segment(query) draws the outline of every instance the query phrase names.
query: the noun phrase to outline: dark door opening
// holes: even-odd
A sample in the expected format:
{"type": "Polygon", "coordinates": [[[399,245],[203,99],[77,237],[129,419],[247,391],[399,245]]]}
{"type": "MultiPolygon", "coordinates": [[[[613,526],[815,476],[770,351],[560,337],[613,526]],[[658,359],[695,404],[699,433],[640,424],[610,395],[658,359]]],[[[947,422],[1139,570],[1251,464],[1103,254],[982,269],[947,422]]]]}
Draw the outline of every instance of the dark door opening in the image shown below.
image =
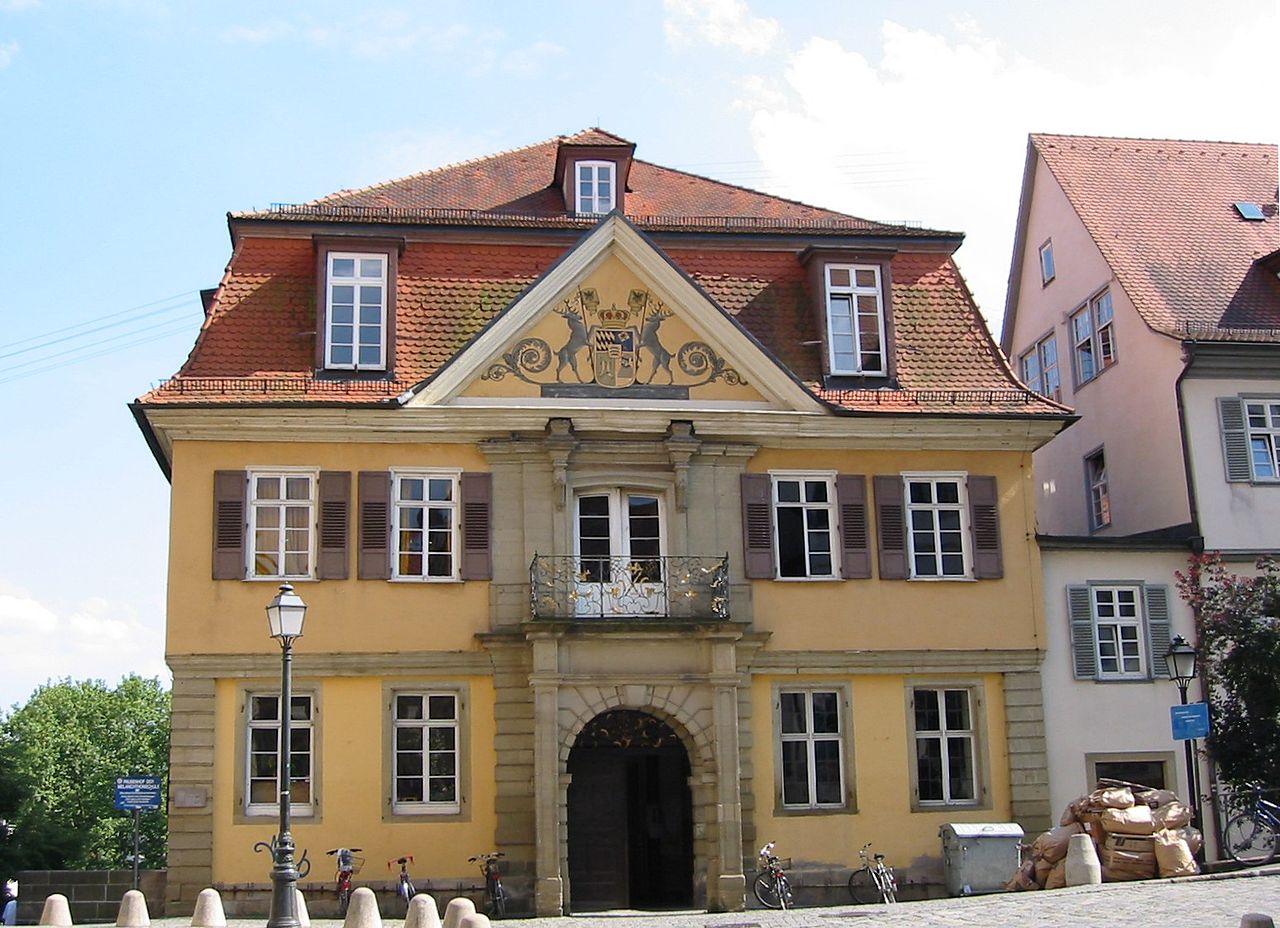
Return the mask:
{"type": "Polygon", "coordinates": [[[688,908],[692,903],[693,849],[689,759],[682,743],[669,726],[655,717],[632,710],[615,710],[598,715],[577,737],[567,764],[572,778],[568,793],[568,848],[571,910],[575,912],[598,911],[617,908],[652,909],[688,908]]]}

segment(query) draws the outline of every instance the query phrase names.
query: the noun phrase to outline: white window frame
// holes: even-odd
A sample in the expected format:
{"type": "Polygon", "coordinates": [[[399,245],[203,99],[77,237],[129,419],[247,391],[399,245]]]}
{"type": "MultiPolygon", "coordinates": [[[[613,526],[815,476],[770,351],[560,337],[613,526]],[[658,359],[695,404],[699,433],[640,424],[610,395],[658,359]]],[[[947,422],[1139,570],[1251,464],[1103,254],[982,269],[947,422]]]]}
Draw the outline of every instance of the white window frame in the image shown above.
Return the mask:
{"type": "MultiPolygon", "coordinates": [[[[391,530],[392,536],[391,579],[396,581],[415,582],[455,582],[461,580],[461,507],[459,498],[461,469],[392,468],[391,473],[391,530]],[[450,511],[449,541],[451,562],[449,574],[429,574],[430,541],[429,512],[434,509],[450,511]],[[423,543],[421,551],[402,550],[401,526],[405,510],[423,509],[423,517],[421,529],[423,543]],[[404,480],[424,480],[424,500],[405,500],[401,498],[401,487],[404,480]],[[431,480],[448,480],[451,484],[451,500],[429,500],[431,480]],[[402,556],[420,555],[422,559],[422,574],[402,571],[402,556]]],[[[420,531],[415,526],[406,531],[420,531]]]]}
{"type": "Polygon", "coordinates": [[[984,729],[981,714],[984,701],[980,685],[964,682],[908,682],[908,721],[910,730],[911,776],[916,807],[921,810],[955,807],[979,807],[985,802],[984,767],[984,729]],[[920,757],[919,744],[925,739],[938,742],[943,776],[941,798],[924,798],[921,793],[919,770],[920,757]],[[951,783],[949,775],[951,747],[949,741],[953,738],[967,740],[969,744],[970,774],[973,796],[957,798],[951,795],[951,783]],[[940,729],[921,729],[917,727],[916,700],[920,692],[937,693],[940,729]],[[967,701],[969,724],[967,729],[952,729],[947,726],[945,696],[949,692],[964,692],[967,701]]]}
{"type": "Polygon", "coordinates": [[[1094,629],[1096,680],[1149,680],[1149,658],[1146,643],[1148,636],[1144,612],[1144,592],[1141,586],[1130,584],[1090,584],[1089,589],[1090,608],[1094,629]],[[1127,593],[1131,615],[1122,615],[1122,598],[1127,593]],[[1138,661],[1136,670],[1124,670],[1123,663],[1130,659],[1138,661]],[[1109,671],[1104,668],[1104,661],[1118,661],[1118,669],[1109,671]],[[1115,633],[1111,642],[1103,642],[1104,627],[1115,633]],[[1115,645],[1115,653],[1109,657],[1103,654],[1106,643],[1115,645]],[[1126,630],[1132,634],[1127,642],[1121,637],[1126,630]],[[1126,655],[1124,644],[1133,645],[1126,655]],[[1104,598],[1110,598],[1109,605],[1103,603],[1104,598]]]}
{"type": "Polygon", "coordinates": [[[885,325],[885,302],[882,269],[878,264],[829,263],[824,266],[824,296],[829,372],[835,375],[886,375],[888,371],[885,325]],[[864,357],[862,343],[862,318],[872,314],[860,311],[859,297],[873,297],[875,301],[875,314],[877,330],[877,350],[880,361],[877,367],[868,366],[864,357]],[[858,285],[858,272],[872,272],[875,285],[858,285]],[[848,272],[849,285],[832,283],[833,272],[848,272]],[[852,355],[854,359],[853,367],[841,366],[836,359],[839,354],[852,355]],[[849,351],[837,351],[837,338],[851,342],[849,351]],[[838,321],[846,321],[850,332],[837,335],[838,321]],[[848,307],[848,312],[836,313],[837,301],[848,307]]]}
{"type": "Polygon", "coordinates": [[[1092,380],[1116,363],[1116,354],[1114,324],[1114,305],[1110,290],[1106,288],[1091,298],[1087,305],[1079,309],[1069,317],[1068,323],[1073,349],[1073,366],[1077,384],[1081,385],[1092,380]],[[1086,354],[1091,359],[1092,369],[1087,376],[1083,364],[1086,354]],[[1081,328],[1081,323],[1088,323],[1087,332],[1081,328]]]}
{"type": "Polygon", "coordinates": [[[396,689],[391,694],[391,753],[390,782],[392,813],[399,815],[449,815],[461,812],[463,775],[463,740],[462,717],[465,706],[462,695],[458,690],[429,687],[396,689]],[[399,759],[401,754],[420,754],[422,762],[423,800],[400,800],[399,795],[399,759]],[[436,775],[443,780],[451,777],[453,783],[453,799],[449,801],[430,800],[431,759],[433,754],[443,755],[452,754],[453,770],[451,775],[436,775]],[[417,751],[401,751],[399,747],[399,732],[416,728],[422,729],[422,748],[417,751]],[[453,703],[453,719],[429,719],[431,699],[449,698],[453,703]],[[400,719],[400,698],[422,699],[423,719],[400,719]],[[453,745],[451,751],[433,751],[430,746],[430,733],[432,729],[452,731],[453,745]]]}
{"type": "Polygon", "coordinates": [[[390,256],[384,252],[343,252],[333,251],[326,254],[325,281],[325,307],[324,356],[326,369],[345,370],[385,370],[387,366],[388,324],[388,300],[390,256]],[[378,356],[376,360],[361,361],[361,347],[373,347],[375,342],[361,340],[361,330],[369,325],[360,321],[360,311],[363,305],[360,298],[363,287],[379,286],[381,295],[378,306],[377,339],[378,356]],[[353,292],[351,330],[351,342],[336,343],[334,336],[335,326],[348,324],[334,322],[334,291],[337,286],[352,286],[353,292]],[[354,275],[350,278],[334,278],[334,263],[339,260],[352,260],[354,275]],[[363,263],[372,260],[379,262],[381,270],[377,276],[362,275],[363,263]],[[352,355],[349,362],[334,360],[334,350],[341,347],[350,347],[352,355]]]}
{"type": "Polygon", "coordinates": [[[835,471],[771,471],[771,495],[772,539],[776,579],[788,581],[832,580],[841,578],[840,548],[837,528],[838,506],[835,471]],[[801,575],[784,575],[780,533],[779,511],[783,509],[800,509],[804,514],[804,555],[805,573],[801,575]],[[825,511],[827,522],[826,530],[828,548],[826,552],[811,547],[811,533],[823,531],[809,527],[809,511],[825,511]],[[799,482],[801,501],[780,501],[779,484],[784,482],[799,482]],[[805,502],[806,483],[824,483],[827,497],[826,502],[805,502]],[[831,569],[829,573],[814,573],[812,564],[813,556],[830,555],[831,569]]]}
{"type": "Polygon", "coordinates": [[[1088,495],[1088,515],[1090,531],[1097,531],[1112,525],[1113,517],[1109,493],[1109,486],[1104,448],[1099,448],[1084,457],[1086,487],[1088,495]],[[1099,468],[1097,462],[1102,463],[1099,468]]]}
{"type": "Polygon", "coordinates": [[[575,212],[582,215],[603,215],[614,209],[616,202],[616,165],[613,161],[585,160],[576,162],[574,172],[575,212]],[[599,191],[602,178],[608,182],[608,196],[602,196],[599,191]],[[589,193],[584,194],[584,185],[589,186],[589,193]]]}
{"type": "Polygon", "coordinates": [[[775,731],[777,735],[775,754],[777,769],[777,808],[785,812],[842,810],[850,806],[849,722],[852,716],[848,689],[844,685],[815,683],[801,686],[780,686],[775,689],[775,731]],[[815,746],[816,742],[835,743],[837,751],[839,782],[839,797],[837,801],[819,802],[817,796],[817,767],[815,746]],[[788,802],[785,793],[786,778],[784,744],[799,743],[805,744],[808,802],[788,802]],[[834,695],[837,718],[836,732],[815,732],[813,698],[818,693],[834,695]],[[782,704],[784,696],[797,695],[804,698],[805,731],[784,733],[782,704]]]}
{"type": "Polygon", "coordinates": [[[909,574],[911,579],[926,581],[949,581],[973,579],[973,555],[969,513],[967,472],[904,472],[902,475],[905,525],[909,574]],[[962,569],[961,573],[942,573],[941,523],[936,515],[953,510],[959,513],[959,535],[961,547],[962,569]],[[932,533],[935,543],[935,552],[921,551],[921,556],[934,555],[937,559],[938,573],[918,573],[916,561],[916,532],[913,515],[916,511],[934,513],[932,533]],[[925,482],[931,483],[931,503],[916,503],[911,500],[911,484],[925,482]],[[957,487],[957,503],[937,503],[937,487],[939,483],[955,483],[957,487]]]}
{"type": "Polygon", "coordinates": [[[1241,396],[1240,401],[1245,426],[1251,478],[1255,481],[1269,483],[1280,481],[1280,397],[1251,397],[1241,396]],[[1271,474],[1259,474],[1257,453],[1260,449],[1267,455],[1271,474]],[[1255,442],[1261,443],[1264,447],[1255,450],[1255,442]],[[1261,419],[1260,423],[1255,425],[1255,419],[1261,419]]]}
{"type": "Polygon", "coordinates": [[[1056,269],[1052,239],[1051,238],[1039,247],[1039,257],[1042,276],[1042,286],[1046,286],[1056,278],[1056,269]]]}
{"type": "MultiPolygon", "coordinates": [[[[244,793],[244,814],[248,816],[275,815],[279,812],[278,767],[280,720],[279,712],[280,690],[250,690],[245,693],[244,715],[245,719],[243,783],[244,793]],[[253,776],[253,737],[254,731],[275,731],[274,756],[277,760],[276,770],[271,779],[275,786],[272,790],[272,800],[265,802],[253,802],[253,786],[255,781],[265,782],[265,778],[253,776]],[[277,718],[273,720],[261,720],[254,717],[258,700],[273,700],[277,707],[277,718]]],[[[306,731],[308,736],[307,758],[309,763],[307,777],[298,777],[296,763],[291,770],[290,799],[291,815],[312,816],[315,810],[316,792],[316,696],[309,692],[294,692],[291,697],[295,701],[306,698],[309,706],[309,716],[306,720],[290,719],[291,740],[297,732],[306,731]],[[294,784],[304,779],[308,786],[308,799],[304,802],[295,801],[296,795],[294,784]]]]}
{"type": "Polygon", "coordinates": [[[317,503],[319,468],[283,468],[257,467],[248,469],[248,531],[246,549],[246,577],[251,580],[308,580],[314,578],[316,570],[318,529],[317,520],[319,507],[317,503]],[[300,508],[305,505],[307,511],[307,572],[291,573],[284,569],[287,553],[300,553],[300,549],[287,550],[287,523],[286,508],[300,508]],[[276,479],[285,482],[281,484],[287,495],[287,480],[305,476],[309,481],[309,494],[307,500],[288,500],[283,496],[277,500],[258,498],[258,479],[276,479]],[[278,570],[273,573],[257,573],[257,557],[259,552],[258,535],[259,530],[278,533],[278,542],[274,553],[278,560],[278,570]],[[279,524],[259,529],[260,510],[276,508],[279,524]]]}
{"type": "Polygon", "coordinates": [[[1061,374],[1056,343],[1056,335],[1052,333],[1039,341],[1021,356],[1021,373],[1024,383],[1035,392],[1060,402],[1061,398],[1061,374]],[[1052,347],[1052,363],[1050,363],[1049,351],[1052,347]],[[1052,386],[1049,375],[1052,370],[1052,386]],[[1031,361],[1035,366],[1033,375],[1031,361]]]}

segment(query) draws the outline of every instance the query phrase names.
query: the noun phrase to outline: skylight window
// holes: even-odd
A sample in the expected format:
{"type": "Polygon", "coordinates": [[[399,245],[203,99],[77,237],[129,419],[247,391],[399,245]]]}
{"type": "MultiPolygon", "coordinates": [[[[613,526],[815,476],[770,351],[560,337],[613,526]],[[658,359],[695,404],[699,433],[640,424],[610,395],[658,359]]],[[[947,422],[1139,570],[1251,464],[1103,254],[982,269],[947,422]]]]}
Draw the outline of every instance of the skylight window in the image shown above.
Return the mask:
{"type": "Polygon", "coordinates": [[[1264,221],[1266,217],[1261,206],[1258,204],[1250,202],[1237,202],[1233,204],[1243,219],[1251,221],[1264,221]]]}

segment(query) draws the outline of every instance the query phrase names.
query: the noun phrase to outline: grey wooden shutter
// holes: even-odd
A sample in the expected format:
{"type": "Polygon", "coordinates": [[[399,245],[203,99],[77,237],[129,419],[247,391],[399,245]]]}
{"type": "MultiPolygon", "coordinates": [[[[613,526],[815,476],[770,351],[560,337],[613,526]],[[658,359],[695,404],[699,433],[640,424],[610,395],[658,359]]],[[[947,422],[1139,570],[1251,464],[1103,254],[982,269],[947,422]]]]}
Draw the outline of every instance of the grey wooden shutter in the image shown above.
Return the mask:
{"type": "Polygon", "coordinates": [[[348,540],[351,476],[349,472],[320,471],[318,486],[319,508],[319,539],[317,569],[317,579],[347,579],[349,572],[348,540]]]}
{"type": "Polygon", "coordinates": [[[1252,477],[1247,429],[1245,419],[1243,401],[1237,397],[1218,397],[1217,401],[1227,482],[1248,482],[1252,477]]]}
{"type": "Polygon", "coordinates": [[[246,502],[248,474],[244,471],[216,471],[214,475],[214,520],[212,570],[212,579],[244,579],[246,574],[245,540],[247,531],[246,502]]]}
{"type": "Polygon", "coordinates": [[[492,578],[491,534],[492,516],[492,474],[487,472],[471,472],[461,474],[460,486],[463,545],[460,575],[463,580],[487,580],[492,578]]]}
{"type": "Polygon", "coordinates": [[[840,535],[842,551],[842,576],[846,579],[859,579],[872,577],[868,528],[866,480],[862,475],[841,475],[836,477],[836,490],[840,519],[840,535]]]}
{"type": "Polygon", "coordinates": [[[773,579],[776,574],[773,551],[772,504],[772,481],[770,475],[743,473],[740,478],[743,529],[744,573],[748,579],[773,579]]]}
{"type": "Polygon", "coordinates": [[[1097,677],[1097,667],[1095,630],[1092,613],[1090,588],[1086,586],[1069,586],[1067,590],[1072,647],[1074,677],[1078,679],[1093,679],[1097,677]]]}
{"type": "Polygon", "coordinates": [[[1151,656],[1151,675],[1153,679],[1168,678],[1168,669],[1166,657],[1171,643],[1171,624],[1168,600],[1168,587],[1161,585],[1144,587],[1144,602],[1147,626],[1149,652],[1151,656]]]}
{"type": "Polygon", "coordinates": [[[904,579],[908,578],[904,494],[902,478],[898,475],[877,475],[873,479],[877,520],[879,556],[879,575],[881,579],[904,579]]]}
{"type": "Polygon", "coordinates": [[[359,528],[358,579],[389,579],[391,573],[390,518],[391,474],[385,471],[359,472],[359,503],[360,507],[359,528]]]}
{"type": "Polygon", "coordinates": [[[1003,576],[997,484],[995,476],[969,476],[968,481],[968,501],[970,512],[970,527],[974,549],[974,576],[978,579],[995,579],[1003,576]]]}

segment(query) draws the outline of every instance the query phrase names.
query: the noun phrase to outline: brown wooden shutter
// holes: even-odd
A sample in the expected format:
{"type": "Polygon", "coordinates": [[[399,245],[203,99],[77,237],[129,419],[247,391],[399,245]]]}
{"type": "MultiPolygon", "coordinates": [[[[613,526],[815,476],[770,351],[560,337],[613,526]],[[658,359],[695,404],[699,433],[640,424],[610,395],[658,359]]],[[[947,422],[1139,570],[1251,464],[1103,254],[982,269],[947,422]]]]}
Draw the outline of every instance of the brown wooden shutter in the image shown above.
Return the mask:
{"type": "Polygon", "coordinates": [[[836,492],[840,517],[840,534],[842,550],[842,576],[846,579],[862,579],[872,577],[867,510],[866,478],[861,475],[841,475],[836,477],[836,492]]]}
{"type": "Polygon", "coordinates": [[[349,572],[348,542],[349,536],[349,508],[351,477],[349,472],[321,471],[319,475],[319,553],[317,565],[317,579],[347,579],[349,572]]]}
{"type": "Polygon", "coordinates": [[[968,499],[970,511],[970,525],[974,546],[974,576],[978,579],[995,579],[1003,576],[997,482],[995,476],[969,476],[968,481],[968,499]]]}
{"type": "Polygon", "coordinates": [[[492,474],[487,472],[471,472],[461,474],[460,487],[463,546],[460,575],[463,580],[492,580],[491,532],[492,520],[492,474]]]}
{"type": "Polygon", "coordinates": [[[391,572],[390,518],[391,474],[385,471],[359,472],[360,517],[359,523],[358,579],[389,579],[391,572]]]}
{"type": "Polygon", "coordinates": [[[904,579],[908,578],[904,495],[902,478],[898,475],[878,475],[873,478],[878,532],[879,564],[879,575],[881,579],[904,579]]]}
{"type": "Polygon", "coordinates": [[[740,478],[742,505],[744,563],[744,575],[751,579],[773,579],[776,574],[773,552],[772,504],[772,481],[770,475],[743,473],[740,478]]]}
{"type": "Polygon", "coordinates": [[[216,580],[229,579],[244,579],[246,574],[245,539],[247,527],[246,514],[247,472],[238,471],[216,471],[214,475],[214,529],[212,567],[212,578],[216,580]]]}

